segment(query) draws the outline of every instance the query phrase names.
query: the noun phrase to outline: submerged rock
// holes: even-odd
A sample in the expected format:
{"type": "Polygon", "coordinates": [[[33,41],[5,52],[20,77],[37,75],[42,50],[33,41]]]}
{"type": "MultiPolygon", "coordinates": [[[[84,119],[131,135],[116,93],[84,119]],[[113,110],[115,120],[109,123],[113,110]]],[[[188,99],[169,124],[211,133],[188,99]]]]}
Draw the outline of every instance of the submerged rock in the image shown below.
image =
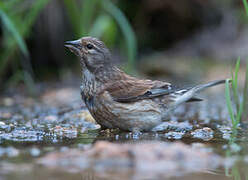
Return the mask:
{"type": "Polygon", "coordinates": [[[201,129],[196,129],[195,131],[191,132],[191,135],[195,138],[201,139],[205,141],[211,140],[213,138],[214,132],[211,128],[205,127],[201,129]]]}
{"type": "Polygon", "coordinates": [[[185,133],[183,132],[175,132],[171,131],[167,133],[166,132],[165,137],[167,137],[169,139],[182,139],[182,137],[183,137],[185,133]]]}
{"type": "Polygon", "coordinates": [[[11,157],[9,158],[13,157],[17,157],[19,154],[20,153],[18,149],[15,148],[10,146],[11,147],[7,147],[3,148],[5,147],[0,147],[0,157],[4,156],[11,157]]]}
{"type": "Polygon", "coordinates": [[[137,176],[141,176],[148,177],[155,174],[166,177],[176,175],[181,175],[186,173],[204,171],[204,170],[217,168],[220,164],[222,160],[219,156],[211,152],[199,150],[197,147],[193,147],[179,142],[173,143],[158,142],[156,141],[141,142],[133,144],[118,144],[102,141],[98,141],[92,148],[84,151],[74,149],[64,152],[53,152],[38,160],[38,164],[41,164],[47,167],[60,168],[67,170],[75,170],[82,171],[88,168],[92,168],[98,171],[105,172],[109,171],[120,172],[131,170],[135,172],[137,176]]]}
{"type": "Polygon", "coordinates": [[[181,122],[174,121],[170,121],[168,122],[163,122],[163,123],[159,125],[152,129],[154,130],[151,131],[159,131],[172,130],[178,132],[187,132],[193,129],[193,125],[188,122],[189,121],[181,122]]]}
{"type": "Polygon", "coordinates": [[[34,157],[35,157],[39,156],[41,152],[40,149],[39,149],[35,147],[34,147],[30,149],[30,155],[34,157]]]}
{"type": "Polygon", "coordinates": [[[4,140],[14,141],[17,142],[21,142],[26,141],[31,142],[42,141],[44,136],[47,134],[43,131],[34,129],[30,129],[23,126],[24,127],[17,127],[15,128],[10,132],[0,134],[0,138],[4,140]]]}

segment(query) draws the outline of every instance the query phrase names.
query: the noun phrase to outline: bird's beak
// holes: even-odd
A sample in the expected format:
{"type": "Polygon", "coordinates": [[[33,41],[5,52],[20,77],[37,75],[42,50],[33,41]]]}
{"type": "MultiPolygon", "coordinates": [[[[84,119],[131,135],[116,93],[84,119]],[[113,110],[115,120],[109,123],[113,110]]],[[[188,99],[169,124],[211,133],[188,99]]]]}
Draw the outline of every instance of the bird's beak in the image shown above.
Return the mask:
{"type": "Polygon", "coordinates": [[[75,40],[73,41],[66,41],[65,43],[65,47],[68,47],[71,51],[77,55],[78,55],[81,49],[81,41],[79,40],[75,40]]]}
{"type": "Polygon", "coordinates": [[[66,47],[70,48],[74,47],[75,48],[80,48],[81,47],[81,43],[80,40],[75,40],[73,41],[66,41],[65,44],[66,47]]]}

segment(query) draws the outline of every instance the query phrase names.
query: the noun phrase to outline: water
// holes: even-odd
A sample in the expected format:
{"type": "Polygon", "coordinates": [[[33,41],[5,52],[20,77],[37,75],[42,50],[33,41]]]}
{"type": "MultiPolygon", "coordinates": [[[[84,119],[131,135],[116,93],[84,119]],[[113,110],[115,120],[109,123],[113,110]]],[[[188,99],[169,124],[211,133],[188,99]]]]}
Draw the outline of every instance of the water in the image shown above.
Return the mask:
{"type": "Polygon", "coordinates": [[[122,132],[117,129],[103,131],[93,120],[79,98],[71,100],[71,94],[68,99],[63,98],[63,102],[56,100],[56,94],[71,93],[80,94],[76,91],[68,89],[53,95],[46,94],[36,100],[22,95],[13,97],[9,96],[1,97],[0,103],[0,179],[10,180],[15,179],[83,179],[87,180],[98,179],[168,179],[172,180],[181,179],[214,179],[219,180],[234,179],[239,180],[248,178],[248,150],[247,143],[248,137],[245,124],[241,125],[236,134],[232,132],[229,118],[225,107],[224,98],[220,96],[219,100],[214,97],[214,104],[211,100],[199,103],[189,104],[179,107],[171,118],[172,122],[166,122],[156,128],[156,132],[147,132],[140,134],[135,134],[127,132],[122,132]]]}

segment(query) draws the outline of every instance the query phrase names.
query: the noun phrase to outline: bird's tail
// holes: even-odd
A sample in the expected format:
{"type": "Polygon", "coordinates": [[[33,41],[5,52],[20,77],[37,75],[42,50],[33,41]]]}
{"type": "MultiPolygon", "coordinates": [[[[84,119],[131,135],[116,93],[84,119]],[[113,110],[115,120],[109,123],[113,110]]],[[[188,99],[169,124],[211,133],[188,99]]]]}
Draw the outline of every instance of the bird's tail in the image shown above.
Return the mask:
{"type": "Polygon", "coordinates": [[[174,96],[173,101],[174,101],[173,106],[176,106],[184,102],[194,101],[194,99],[199,100],[201,99],[195,98],[196,93],[197,93],[209,87],[210,87],[225,83],[226,80],[216,80],[218,81],[213,81],[208,83],[199,85],[189,88],[179,90],[174,92],[173,95],[174,96]]]}
{"type": "Polygon", "coordinates": [[[195,92],[198,92],[203,90],[209,87],[215,86],[221,84],[225,83],[226,80],[216,80],[218,81],[213,81],[208,83],[199,85],[189,89],[189,91],[192,90],[195,92]]]}

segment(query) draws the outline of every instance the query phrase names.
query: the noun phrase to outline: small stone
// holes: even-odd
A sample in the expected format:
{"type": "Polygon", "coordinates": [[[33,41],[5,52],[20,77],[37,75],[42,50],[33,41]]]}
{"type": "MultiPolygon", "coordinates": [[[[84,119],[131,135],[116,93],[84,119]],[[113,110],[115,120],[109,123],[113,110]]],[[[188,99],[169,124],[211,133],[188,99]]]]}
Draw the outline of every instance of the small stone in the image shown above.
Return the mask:
{"type": "Polygon", "coordinates": [[[195,138],[201,139],[205,141],[211,140],[213,138],[214,132],[211,128],[207,127],[205,127],[201,129],[196,129],[195,131],[191,132],[191,135],[195,138]]]}
{"type": "Polygon", "coordinates": [[[169,139],[174,139],[179,140],[177,139],[182,139],[182,138],[185,133],[183,132],[177,132],[171,131],[167,133],[166,132],[165,137],[167,137],[169,139]]]}
{"type": "Polygon", "coordinates": [[[5,150],[8,157],[15,157],[19,155],[19,150],[13,147],[7,147],[5,150]]]}
{"type": "Polygon", "coordinates": [[[31,148],[30,151],[31,156],[36,157],[40,155],[40,150],[37,148],[31,148]]]}
{"type": "Polygon", "coordinates": [[[152,129],[152,131],[159,131],[172,130],[178,132],[187,132],[193,129],[193,125],[188,122],[189,121],[181,122],[176,122],[170,121],[172,122],[164,122],[152,129]]]}
{"type": "Polygon", "coordinates": [[[97,141],[92,147],[83,151],[78,149],[67,149],[56,152],[47,153],[44,157],[38,159],[38,163],[46,166],[50,168],[62,168],[66,171],[81,171],[90,168],[94,170],[98,170],[100,169],[104,172],[110,171],[117,173],[124,170],[135,170],[135,176],[140,177],[145,177],[140,179],[154,179],[154,175],[158,175],[162,179],[166,179],[171,176],[185,173],[192,173],[201,172],[208,168],[214,169],[220,166],[222,162],[222,158],[212,152],[205,152],[198,149],[197,147],[193,148],[190,146],[180,142],[172,143],[142,141],[144,142],[121,144],[102,141],[97,141]]]}

